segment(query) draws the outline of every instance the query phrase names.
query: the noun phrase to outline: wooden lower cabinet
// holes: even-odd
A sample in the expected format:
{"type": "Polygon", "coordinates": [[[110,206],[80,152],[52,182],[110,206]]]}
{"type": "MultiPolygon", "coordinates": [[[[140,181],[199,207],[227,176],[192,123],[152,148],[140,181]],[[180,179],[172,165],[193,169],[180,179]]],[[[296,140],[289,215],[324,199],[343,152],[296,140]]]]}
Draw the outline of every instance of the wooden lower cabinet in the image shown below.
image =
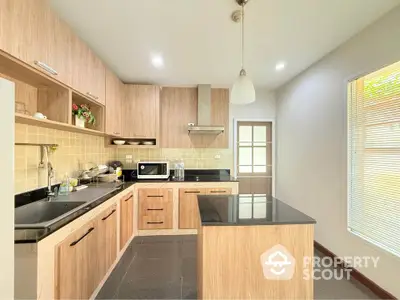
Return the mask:
{"type": "Polygon", "coordinates": [[[207,188],[206,190],[206,194],[209,195],[225,195],[223,194],[230,195],[232,193],[232,189],[230,188],[207,188]]]}
{"type": "Polygon", "coordinates": [[[129,241],[133,234],[133,194],[131,193],[121,199],[120,206],[120,250],[122,250],[128,241],[129,241]]]}
{"type": "Polygon", "coordinates": [[[179,189],[179,229],[197,229],[200,222],[197,199],[197,196],[202,194],[211,195],[229,195],[233,192],[231,188],[192,188],[188,189],[179,189]]]}
{"type": "Polygon", "coordinates": [[[98,265],[97,243],[98,229],[96,222],[91,221],[68,237],[58,245],[56,258],[55,299],[88,299],[96,288],[98,283],[97,269],[98,265]]]}
{"type": "Polygon", "coordinates": [[[111,208],[105,210],[105,212],[101,213],[97,219],[97,224],[98,230],[97,239],[98,245],[97,243],[98,254],[99,254],[97,267],[98,277],[97,282],[99,283],[107,272],[111,266],[115,261],[117,257],[117,205],[115,204],[110,207],[111,208]]]}
{"type": "Polygon", "coordinates": [[[139,218],[138,223],[139,229],[173,229],[173,190],[168,188],[155,189],[151,188],[143,188],[139,190],[139,218]]]}
{"type": "Polygon", "coordinates": [[[206,194],[206,189],[202,188],[192,188],[188,189],[179,189],[179,229],[193,229],[198,228],[199,222],[199,217],[197,200],[197,196],[202,194],[206,194]]]}

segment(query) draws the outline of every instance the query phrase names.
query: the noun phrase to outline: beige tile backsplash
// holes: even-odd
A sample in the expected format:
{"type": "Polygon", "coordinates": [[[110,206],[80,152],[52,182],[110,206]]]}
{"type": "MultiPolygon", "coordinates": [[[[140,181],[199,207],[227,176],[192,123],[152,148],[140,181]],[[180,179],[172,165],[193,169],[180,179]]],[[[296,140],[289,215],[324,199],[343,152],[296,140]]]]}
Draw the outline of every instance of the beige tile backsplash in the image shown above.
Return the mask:
{"type": "MultiPolygon", "coordinates": [[[[15,142],[36,143],[54,143],[59,145],[58,149],[50,155],[50,160],[55,170],[55,179],[53,179],[53,183],[61,181],[65,173],[71,176],[77,176],[77,172],[82,169],[85,163],[93,162],[97,164],[104,164],[111,160],[120,160],[123,164],[125,168],[134,168],[138,160],[167,160],[172,161],[176,159],[183,159],[186,169],[193,169],[224,168],[232,170],[233,162],[233,153],[232,149],[173,149],[169,148],[157,149],[149,149],[121,148],[117,149],[105,147],[104,138],[90,135],[61,131],[16,123],[15,126],[15,142]],[[126,156],[132,154],[132,160],[130,163],[126,156]]],[[[38,168],[40,160],[40,147],[30,146],[15,146],[15,194],[43,187],[47,185],[47,168],[38,168]]]]}
{"type": "Polygon", "coordinates": [[[232,169],[233,163],[233,151],[230,149],[210,149],[203,148],[201,149],[197,148],[181,149],[168,148],[152,149],[125,149],[119,148],[117,151],[117,159],[121,161],[125,168],[134,168],[138,160],[166,160],[172,162],[177,159],[182,159],[185,164],[185,168],[190,169],[216,169],[221,168],[228,169],[232,169]],[[129,162],[130,159],[125,157],[131,155],[132,155],[132,162],[129,162]]]}
{"type": "MultiPolygon", "coordinates": [[[[15,142],[44,143],[52,143],[60,145],[54,153],[50,154],[50,160],[55,170],[55,176],[53,183],[60,182],[66,173],[70,176],[77,176],[77,172],[82,169],[83,165],[89,162],[93,162],[97,164],[104,163],[116,157],[116,150],[112,148],[108,148],[104,147],[104,137],[100,137],[83,134],[75,133],[26,125],[17,123],[15,126],[15,142]]],[[[46,186],[47,184],[47,168],[38,168],[40,160],[40,147],[30,146],[15,146],[15,193],[19,193],[46,186]]]]}

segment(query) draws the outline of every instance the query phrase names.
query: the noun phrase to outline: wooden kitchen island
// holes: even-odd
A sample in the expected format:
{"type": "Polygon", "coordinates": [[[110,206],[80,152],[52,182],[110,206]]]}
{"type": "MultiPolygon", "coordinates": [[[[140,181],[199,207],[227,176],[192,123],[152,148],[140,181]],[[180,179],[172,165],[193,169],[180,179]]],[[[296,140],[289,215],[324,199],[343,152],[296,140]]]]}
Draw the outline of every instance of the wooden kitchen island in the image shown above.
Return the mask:
{"type": "Polygon", "coordinates": [[[306,273],[312,274],[312,264],[303,265],[304,258],[313,258],[314,224],[315,220],[279,200],[268,196],[252,195],[233,195],[219,196],[205,195],[198,197],[199,212],[201,219],[198,237],[198,260],[197,267],[198,299],[313,299],[313,279],[304,279],[306,273]]]}

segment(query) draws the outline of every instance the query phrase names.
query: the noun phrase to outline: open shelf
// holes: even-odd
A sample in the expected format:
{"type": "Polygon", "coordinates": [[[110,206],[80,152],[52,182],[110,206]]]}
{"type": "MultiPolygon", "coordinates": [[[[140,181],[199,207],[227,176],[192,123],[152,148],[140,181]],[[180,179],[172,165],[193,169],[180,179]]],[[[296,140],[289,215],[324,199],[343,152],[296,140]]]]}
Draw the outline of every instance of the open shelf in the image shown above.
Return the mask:
{"type": "Polygon", "coordinates": [[[159,146],[156,138],[141,138],[137,137],[133,138],[126,138],[111,136],[109,136],[109,138],[105,140],[106,146],[105,144],[106,147],[117,148],[122,148],[120,149],[129,148],[150,149],[159,148],[159,146]],[[130,141],[142,142],[149,141],[154,142],[154,145],[145,145],[141,144],[135,145],[129,145],[128,142],[130,141]],[[114,139],[115,140],[125,140],[126,142],[125,144],[121,145],[117,145],[113,144],[114,139]]]}
{"type": "Polygon", "coordinates": [[[76,127],[76,126],[68,124],[50,120],[46,119],[38,119],[27,115],[16,113],[15,114],[15,122],[18,123],[47,128],[51,128],[54,129],[80,133],[101,136],[105,136],[105,133],[103,132],[91,129],[85,128],[76,127]]]}

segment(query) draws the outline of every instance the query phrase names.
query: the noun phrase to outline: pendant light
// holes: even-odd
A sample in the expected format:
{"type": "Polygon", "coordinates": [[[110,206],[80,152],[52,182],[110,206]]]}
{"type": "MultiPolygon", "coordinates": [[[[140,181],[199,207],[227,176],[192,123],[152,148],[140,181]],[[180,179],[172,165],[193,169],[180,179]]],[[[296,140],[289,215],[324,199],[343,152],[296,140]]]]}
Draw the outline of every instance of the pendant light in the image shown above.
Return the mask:
{"type": "Polygon", "coordinates": [[[244,66],[244,22],[245,20],[244,7],[249,0],[235,0],[241,7],[241,11],[235,11],[232,15],[232,19],[236,22],[241,21],[241,57],[241,69],[238,77],[231,90],[230,102],[233,104],[245,105],[251,103],[255,101],[255,91],[254,86],[251,80],[247,75],[244,66]]]}

